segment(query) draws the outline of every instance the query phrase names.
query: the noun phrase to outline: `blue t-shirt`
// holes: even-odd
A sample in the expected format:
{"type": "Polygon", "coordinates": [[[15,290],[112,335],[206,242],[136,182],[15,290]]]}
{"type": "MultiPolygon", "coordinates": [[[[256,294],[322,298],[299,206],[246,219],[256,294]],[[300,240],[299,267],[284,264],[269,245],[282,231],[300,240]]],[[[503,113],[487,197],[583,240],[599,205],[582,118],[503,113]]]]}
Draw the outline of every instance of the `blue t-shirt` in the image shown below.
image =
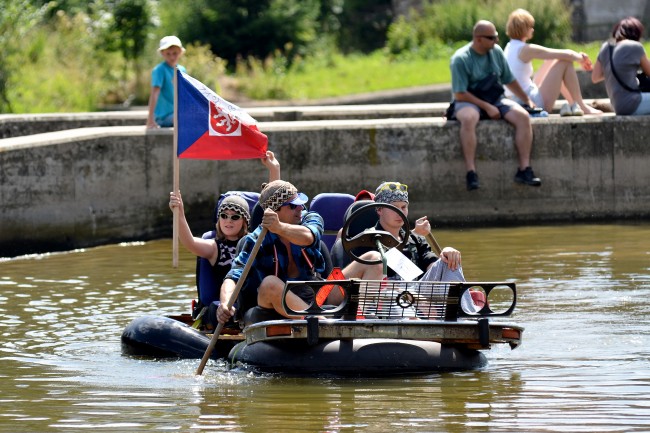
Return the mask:
{"type": "MultiPolygon", "coordinates": [[[[174,69],[164,61],[154,67],[152,71],[152,87],[160,87],[160,93],[154,112],[154,116],[157,123],[161,120],[173,114],[174,110],[174,94],[173,85],[174,69]]],[[[182,65],[177,65],[178,69],[185,73],[186,71],[182,65]]]]}

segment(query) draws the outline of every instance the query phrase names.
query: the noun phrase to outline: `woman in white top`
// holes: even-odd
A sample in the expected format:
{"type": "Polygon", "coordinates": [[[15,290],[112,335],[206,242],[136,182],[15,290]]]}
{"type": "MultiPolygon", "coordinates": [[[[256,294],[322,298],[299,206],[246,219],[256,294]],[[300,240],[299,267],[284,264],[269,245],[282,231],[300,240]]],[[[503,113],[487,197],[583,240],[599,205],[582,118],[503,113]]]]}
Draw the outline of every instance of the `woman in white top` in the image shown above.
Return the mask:
{"type": "MultiPolygon", "coordinates": [[[[535,104],[548,112],[552,111],[555,102],[561,93],[568,102],[562,107],[560,114],[564,116],[570,115],[601,114],[601,111],[587,105],[583,101],[576,71],[573,66],[573,62],[579,62],[584,70],[591,71],[592,63],[587,54],[578,52],[568,49],[554,49],[526,42],[532,38],[534,33],[534,18],[529,12],[523,9],[517,9],[510,14],[506,27],[506,32],[511,40],[507,45],[504,52],[511,70],[521,86],[535,104]],[[540,59],[545,60],[539,70],[533,75],[532,59],[540,59]]],[[[506,97],[517,101],[517,98],[506,90],[506,97]]]]}

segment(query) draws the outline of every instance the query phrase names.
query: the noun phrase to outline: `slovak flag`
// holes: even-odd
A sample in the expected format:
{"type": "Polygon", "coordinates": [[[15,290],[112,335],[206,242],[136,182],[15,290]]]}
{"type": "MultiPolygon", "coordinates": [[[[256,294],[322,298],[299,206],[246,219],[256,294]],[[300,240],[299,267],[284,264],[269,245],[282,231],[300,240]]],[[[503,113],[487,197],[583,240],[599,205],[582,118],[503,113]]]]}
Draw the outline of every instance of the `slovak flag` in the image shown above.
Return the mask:
{"type": "Polygon", "coordinates": [[[177,69],[177,125],[178,147],[177,154],[178,158],[217,160],[251,159],[264,158],[268,145],[268,137],[260,132],[254,119],[237,106],[223,99],[199,81],[177,69]]]}

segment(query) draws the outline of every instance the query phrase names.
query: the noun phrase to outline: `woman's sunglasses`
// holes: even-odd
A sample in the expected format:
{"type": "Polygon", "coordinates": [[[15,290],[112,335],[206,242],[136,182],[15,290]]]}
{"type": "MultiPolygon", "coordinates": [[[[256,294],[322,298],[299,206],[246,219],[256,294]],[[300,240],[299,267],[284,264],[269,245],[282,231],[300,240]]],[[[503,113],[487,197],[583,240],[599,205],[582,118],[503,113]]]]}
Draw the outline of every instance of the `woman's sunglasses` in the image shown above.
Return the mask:
{"type": "Polygon", "coordinates": [[[388,189],[392,190],[396,190],[407,191],[408,187],[406,184],[398,183],[391,182],[384,185],[378,192],[388,189]]]}
{"type": "Polygon", "coordinates": [[[219,216],[219,218],[224,219],[229,219],[233,221],[237,221],[242,218],[242,216],[237,214],[231,215],[230,215],[226,213],[220,213],[219,216]]]}

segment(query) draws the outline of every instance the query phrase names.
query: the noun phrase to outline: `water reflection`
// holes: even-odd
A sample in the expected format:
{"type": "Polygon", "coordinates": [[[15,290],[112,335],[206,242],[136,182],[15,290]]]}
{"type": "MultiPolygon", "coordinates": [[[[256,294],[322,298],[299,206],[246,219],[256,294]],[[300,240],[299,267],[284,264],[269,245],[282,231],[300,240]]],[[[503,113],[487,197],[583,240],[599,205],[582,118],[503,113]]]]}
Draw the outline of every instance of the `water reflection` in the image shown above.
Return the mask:
{"type": "Polygon", "coordinates": [[[119,338],[122,328],[137,314],[166,314],[188,311],[194,288],[194,259],[182,251],[179,269],[171,268],[170,241],[107,246],[84,251],[19,258],[0,262],[0,431],[85,431],[92,428],[107,431],[230,431],[235,432],[316,431],[320,432],[385,431],[647,431],[650,427],[650,318],[650,254],[645,240],[650,238],[650,224],[632,225],[601,225],[436,231],[439,242],[462,250],[466,277],[471,280],[505,280],[517,282],[519,300],[513,321],[526,327],[522,346],[513,352],[503,346],[486,353],[491,364],[480,371],[391,379],[283,378],[228,370],[223,363],[210,361],[204,376],[194,377],[197,361],[155,361],[121,356],[119,338]]]}

